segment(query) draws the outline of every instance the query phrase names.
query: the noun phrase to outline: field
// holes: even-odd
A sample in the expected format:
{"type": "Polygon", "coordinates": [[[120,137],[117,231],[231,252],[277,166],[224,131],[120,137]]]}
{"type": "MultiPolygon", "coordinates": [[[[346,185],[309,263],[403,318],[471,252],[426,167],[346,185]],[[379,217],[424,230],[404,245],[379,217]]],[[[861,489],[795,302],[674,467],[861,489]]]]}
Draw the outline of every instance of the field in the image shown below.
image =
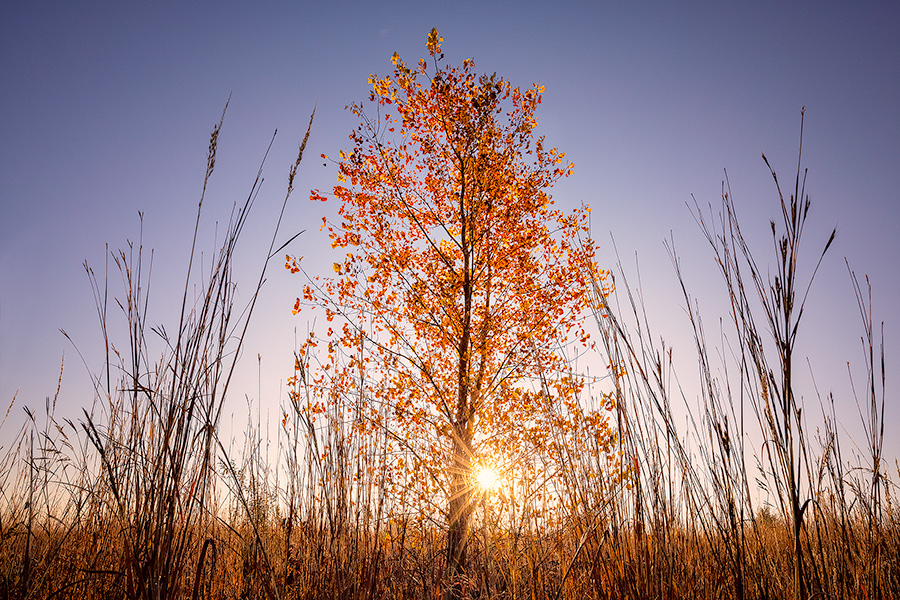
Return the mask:
{"type": "MultiPolygon", "coordinates": [[[[449,581],[447,494],[427,495],[417,480],[395,474],[391,427],[370,431],[356,425],[335,401],[319,405],[305,356],[298,355],[294,395],[274,439],[263,423],[249,426],[239,449],[220,437],[220,415],[253,310],[235,310],[231,260],[254,195],[232,217],[225,239],[208,271],[186,284],[180,322],[168,328],[146,322],[147,282],[140,242],[113,256],[124,285],[115,298],[127,318],[127,339],[107,339],[107,369],[95,375],[95,403],[77,420],[55,418],[55,398],[41,411],[34,411],[0,461],[0,598],[534,598],[900,598],[900,520],[896,496],[900,467],[882,455],[885,394],[881,344],[867,286],[853,277],[868,354],[864,382],[856,381],[866,439],[854,441],[864,452],[849,452],[829,395],[803,408],[794,397],[793,369],[802,367],[805,357],[792,355],[797,330],[809,280],[798,279],[796,264],[820,257],[799,252],[806,212],[803,175],[798,171],[796,187],[771,205],[779,212],[774,286],[741,236],[729,194],[723,196],[719,223],[708,224],[698,206],[697,221],[720,265],[719,276],[729,295],[732,342],[724,368],[715,362],[723,349],[709,345],[699,314],[689,313],[702,386],[698,397],[687,397],[674,381],[669,347],[655,337],[622,267],[613,270],[616,291],[607,296],[596,279],[592,314],[597,350],[609,364],[608,376],[579,390],[578,403],[604,408],[612,435],[593,448],[572,453],[567,430],[550,431],[547,454],[516,465],[502,465],[498,483],[479,486],[472,475],[464,570],[449,581]],[[161,339],[165,350],[158,355],[151,349],[161,339]]],[[[107,283],[92,278],[102,322],[113,308],[104,291],[107,283]]],[[[207,177],[213,173],[217,128],[211,140],[207,177]]],[[[830,238],[810,241],[826,256],[830,238]]],[[[688,289],[682,288],[682,302],[694,306],[688,289]]]]}

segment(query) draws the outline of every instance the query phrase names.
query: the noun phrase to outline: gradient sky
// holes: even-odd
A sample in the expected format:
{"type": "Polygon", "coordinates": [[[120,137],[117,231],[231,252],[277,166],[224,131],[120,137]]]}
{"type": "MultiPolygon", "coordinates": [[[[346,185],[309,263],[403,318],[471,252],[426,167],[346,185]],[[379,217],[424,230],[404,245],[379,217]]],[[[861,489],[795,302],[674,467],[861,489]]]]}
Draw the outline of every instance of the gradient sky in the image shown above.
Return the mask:
{"type": "MultiPolygon", "coordinates": [[[[821,392],[834,391],[845,427],[859,442],[859,416],[847,382],[847,361],[862,378],[861,327],[844,258],[860,276],[871,276],[876,321],[884,321],[888,399],[896,399],[900,330],[895,309],[900,292],[900,42],[900,3],[887,2],[638,3],[614,2],[217,2],[213,3],[49,2],[6,0],[0,7],[0,402],[4,411],[18,389],[18,399],[0,440],[24,419],[23,405],[41,411],[46,397],[54,395],[62,354],[67,358],[57,411],[73,418],[94,399],[85,370],[100,370],[102,355],[96,311],[82,264],[85,259],[102,275],[106,245],[117,249],[139,234],[138,210],[143,212],[144,247],[154,249],[150,320],[174,330],[211,129],[231,95],[207,202],[201,248],[210,254],[216,220],[226,221],[232,204],[244,199],[273,130],[279,130],[265,172],[267,178],[239,252],[239,303],[249,299],[284,192],[287,173],[314,105],[316,119],[281,238],[308,229],[291,247],[313,272],[329,270],[333,255],[317,224],[336,207],[308,202],[309,188],[331,189],[335,171],[317,158],[345,147],[354,119],[344,106],[367,97],[367,75],[388,72],[394,50],[412,64],[425,53],[426,32],[437,26],[448,62],[474,57],[478,71],[497,72],[519,85],[545,84],[539,130],[577,165],[573,176],[555,187],[554,196],[564,207],[590,203],[601,262],[612,267],[616,259],[609,233],[632,274],[637,254],[650,317],[684,361],[680,375],[687,388],[695,376],[683,303],[662,241],[672,236],[712,339],[718,339],[716,319],[726,307],[713,262],[686,203],[717,204],[726,168],[745,230],[756,244],[758,261],[772,257],[767,221],[779,214],[774,185],[759,153],[764,152],[786,185],[796,171],[801,106],[807,106],[803,153],[813,207],[806,231],[805,259],[809,268],[833,227],[839,232],[815,283],[800,334],[799,350],[808,354],[821,392]],[[61,327],[73,337],[87,365],[59,331],[61,327]]],[[[292,364],[295,330],[304,332],[308,324],[290,311],[302,282],[273,263],[247,342],[232,411],[238,429],[245,423],[248,401],[263,417],[278,418],[292,364]]],[[[900,423],[900,407],[889,400],[887,426],[900,423]]],[[[900,456],[900,442],[888,435],[888,456],[900,456]]],[[[818,399],[806,394],[807,405],[818,414],[818,399]]],[[[119,292],[118,277],[111,272],[111,290],[119,292]]]]}

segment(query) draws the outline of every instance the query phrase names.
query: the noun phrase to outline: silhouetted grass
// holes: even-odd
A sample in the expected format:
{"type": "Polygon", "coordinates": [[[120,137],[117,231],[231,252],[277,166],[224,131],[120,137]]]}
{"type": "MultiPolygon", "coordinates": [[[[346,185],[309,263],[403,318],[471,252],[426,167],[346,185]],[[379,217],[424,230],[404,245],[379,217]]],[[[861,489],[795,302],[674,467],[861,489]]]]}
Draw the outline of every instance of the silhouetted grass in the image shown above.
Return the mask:
{"type": "MultiPolygon", "coordinates": [[[[900,525],[895,498],[897,467],[883,457],[885,384],[883,350],[872,315],[870,291],[851,273],[866,348],[864,381],[853,382],[864,417],[867,455],[855,463],[846,458],[831,395],[819,399],[824,427],[812,432],[806,417],[818,407],[800,405],[794,376],[795,340],[814,325],[800,321],[812,284],[798,276],[798,265],[814,275],[834,236],[825,238],[809,263],[800,243],[810,204],[804,193],[805,173],[798,167],[793,193],[784,198],[773,169],[781,220],[771,226],[775,253],[772,270],[742,236],[730,189],[723,189],[721,210],[714,222],[695,205],[697,221],[712,250],[729,299],[728,349],[711,345],[673,249],[671,255],[692,330],[700,394],[694,399],[678,385],[670,347],[654,335],[639,294],[619,265],[614,297],[598,294],[595,312],[603,362],[609,362],[609,377],[587,383],[581,402],[607,408],[617,435],[615,458],[604,452],[570,453],[565,430],[549,432],[554,444],[527,465],[507,465],[500,490],[477,495],[463,591],[472,598],[894,598],[900,596],[900,525]]],[[[390,428],[371,430],[343,410],[364,397],[325,402],[303,366],[313,357],[297,356],[293,395],[284,410],[274,460],[266,449],[270,441],[263,424],[249,422],[241,452],[229,450],[219,437],[219,419],[257,294],[246,309],[235,312],[231,261],[260,182],[258,176],[245,202],[235,208],[215,260],[198,281],[191,254],[179,320],[171,330],[147,324],[149,277],[141,241],[112,256],[124,288],[114,303],[122,312],[129,335],[120,343],[107,333],[107,290],[89,268],[107,354],[106,369],[95,378],[96,401],[78,423],[55,418],[55,397],[40,415],[26,408],[27,422],[0,458],[0,598],[441,598],[446,591],[446,498],[421,495],[422,485],[392,467],[415,454],[394,455],[390,428]],[[158,357],[151,350],[150,336],[164,348],[158,357]]],[[[211,135],[205,183],[213,173],[220,121],[211,135]]],[[[286,202],[310,131],[289,174],[286,202]]]]}

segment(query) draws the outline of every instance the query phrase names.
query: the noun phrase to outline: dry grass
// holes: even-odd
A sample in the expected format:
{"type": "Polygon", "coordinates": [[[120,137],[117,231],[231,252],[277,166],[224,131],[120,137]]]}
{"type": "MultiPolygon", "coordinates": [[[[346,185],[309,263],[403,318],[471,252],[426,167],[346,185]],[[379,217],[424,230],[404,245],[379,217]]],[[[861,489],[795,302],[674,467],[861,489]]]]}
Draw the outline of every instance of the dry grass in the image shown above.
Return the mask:
{"type": "MultiPolygon", "coordinates": [[[[896,472],[883,458],[884,375],[868,292],[853,276],[868,353],[859,404],[864,408],[867,456],[855,465],[845,459],[831,396],[822,401],[824,428],[812,436],[795,400],[792,374],[794,333],[810,282],[797,279],[803,224],[809,207],[799,166],[794,192],[786,199],[777,188],[784,223],[773,229],[776,280],[768,280],[740,232],[730,192],[724,193],[720,219],[711,226],[698,208],[698,222],[716,256],[731,303],[731,361],[713,367],[711,357],[723,354],[707,343],[702,321],[685,285],[682,290],[693,328],[701,388],[699,400],[689,399],[675,383],[670,349],[652,335],[638,296],[619,267],[617,297],[598,301],[597,324],[611,375],[592,392],[612,396],[620,462],[630,468],[624,482],[610,475],[602,453],[563,457],[567,469],[548,480],[520,481],[481,501],[474,512],[465,593],[472,598],[900,598],[900,516],[896,502],[896,472]],[[746,442],[751,432],[766,442],[756,453],[746,442]],[[688,427],[678,427],[675,415],[688,410],[688,427]],[[776,502],[761,506],[760,487],[776,502]],[[541,491],[550,492],[556,503],[539,500],[541,491]]],[[[190,266],[180,321],[171,332],[146,324],[148,282],[140,243],[113,257],[125,288],[119,301],[131,336],[120,346],[106,336],[106,291],[91,274],[108,355],[107,369],[96,377],[97,405],[77,423],[55,418],[55,399],[40,415],[28,410],[28,421],[0,461],[0,598],[442,598],[446,589],[446,532],[438,501],[406,493],[416,482],[396,481],[391,494],[377,483],[383,463],[378,439],[361,442],[359,432],[333,408],[313,421],[296,396],[279,433],[277,463],[267,462],[264,431],[249,425],[242,453],[229,453],[218,437],[219,415],[253,307],[233,313],[232,256],[256,193],[258,179],[243,206],[236,208],[216,260],[198,284],[190,266]],[[146,334],[164,342],[162,355],[152,358],[146,334]]],[[[220,121],[211,138],[206,178],[212,176],[220,121]]],[[[289,174],[288,195],[305,145],[289,174]]]]}

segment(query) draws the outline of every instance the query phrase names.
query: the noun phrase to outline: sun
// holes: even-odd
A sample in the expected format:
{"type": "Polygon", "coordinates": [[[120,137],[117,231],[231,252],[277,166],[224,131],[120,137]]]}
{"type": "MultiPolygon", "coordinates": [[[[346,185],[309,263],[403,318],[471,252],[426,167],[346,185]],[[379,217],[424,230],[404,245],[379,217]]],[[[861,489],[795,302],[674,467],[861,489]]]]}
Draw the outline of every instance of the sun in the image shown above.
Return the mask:
{"type": "Polygon", "coordinates": [[[500,475],[495,469],[488,467],[481,467],[476,472],[476,479],[479,487],[485,492],[490,492],[496,490],[500,484],[500,475]]]}

